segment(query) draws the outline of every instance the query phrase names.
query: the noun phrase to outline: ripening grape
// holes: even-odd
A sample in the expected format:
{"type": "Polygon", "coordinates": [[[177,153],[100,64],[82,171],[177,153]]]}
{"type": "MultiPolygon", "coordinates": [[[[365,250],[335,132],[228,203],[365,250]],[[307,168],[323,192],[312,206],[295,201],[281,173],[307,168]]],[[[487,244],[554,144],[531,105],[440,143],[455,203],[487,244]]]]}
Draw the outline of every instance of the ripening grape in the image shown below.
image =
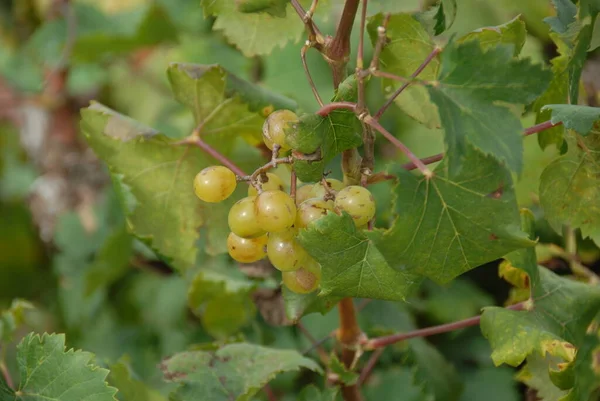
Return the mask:
{"type": "Polygon", "coordinates": [[[271,190],[260,193],[257,197],[254,203],[256,216],[258,224],[264,231],[271,232],[278,232],[283,231],[291,227],[294,223],[296,216],[296,206],[293,200],[287,193],[276,190],[271,190]]]}
{"type": "Polygon", "coordinates": [[[313,192],[314,186],[311,184],[307,184],[301,186],[297,188],[296,193],[296,204],[299,205],[305,201],[306,200],[313,197],[313,192]]]}
{"type": "Polygon", "coordinates": [[[315,259],[309,257],[302,263],[300,268],[293,271],[283,272],[282,275],[283,284],[291,291],[296,293],[305,294],[309,293],[317,289],[320,283],[321,277],[321,267],[315,259]]]}
{"type": "Polygon", "coordinates": [[[296,216],[295,227],[298,228],[303,228],[307,227],[309,223],[322,217],[329,213],[329,211],[333,210],[334,202],[330,200],[325,200],[321,198],[311,198],[299,205],[296,216]]]}
{"type": "Polygon", "coordinates": [[[294,228],[278,233],[271,233],[268,235],[267,250],[267,255],[274,267],[281,271],[290,271],[297,270],[305,260],[305,259],[310,257],[305,250],[295,238],[296,231],[294,228]]]}
{"type": "Polygon", "coordinates": [[[257,222],[256,215],[254,209],[254,202],[257,196],[248,196],[235,203],[231,208],[228,215],[228,222],[230,230],[239,237],[248,238],[252,238],[266,234],[260,227],[257,222]]]}
{"type": "MultiPolygon", "coordinates": [[[[273,190],[277,190],[284,191],[284,186],[283,181],[276,175],[272,173],[266,173],[267,177],[268,177],[268,181],[264,182],[260,181],[261,177],[259,175],[259,182],[263,191],[273,190]]],[[[248,196],[256,196],[257,192],[256,188],[251,184],[248,189],[248,196]]]]}
{"type": "Polygon", "coordinates": [[[340,191],[336,196],[335,203],[335,207],[348,213],[353,219],[356,226],[362,226],[366,224],[374,217],[376,209],[375,201],[371,193],[366,188],[359,186],[348,186],[340,191]]]}
{"type": "Polygon", "coordinates": [[[265,257],[266,253],[265,249],[267,241],[267,235],[263,235],[255,238],[243,238],[238,236],[232,232],[229,235],[227,239],[227,244],[229,255],[236,261],[244,263],[250,263],[255,262],[265,257]]]}
{"type": "Polygon", "coordinates": [[[228,198],[235,190],[237,184],[235,174],[229,169],[223,166],[212,166],[204,169],[197,174],[194,179],[194,190],[196,195],[202,200],[206,202],[215,203],[220,202],[228,198]]]}
{"type": "Polygon", "coordinates": [[[286,140],[285,130],[291,122],[298,121],[298,116],[290,110],[277,110],[268,116],[263,125],[263,140],[265,144],[269,149],[273,149],[273,145],[276,144],[280,145],[282,151],[286,151],[290,149],[290,147],[286,140]]]}
{"type": "MultiPolygon", "coordinates": [[[[313,185],[312,197],[320,198],[324,197],[327,192],[326,188],[324,186],[322,181],[321,181],[313,185]]],[[[339,192],[339,191],[345,187],[344,183],[339,180],[335,179],[325,179],[329,185],[329,190],[335,193],[339,192]]]]}

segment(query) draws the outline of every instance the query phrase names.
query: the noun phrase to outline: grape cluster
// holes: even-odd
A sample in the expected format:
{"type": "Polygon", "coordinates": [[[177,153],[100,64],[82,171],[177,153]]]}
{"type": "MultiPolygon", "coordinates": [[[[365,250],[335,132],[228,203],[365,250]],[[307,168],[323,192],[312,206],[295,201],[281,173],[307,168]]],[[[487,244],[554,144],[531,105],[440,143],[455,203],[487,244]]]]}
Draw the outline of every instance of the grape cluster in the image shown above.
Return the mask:
{"type": "MultiPolygon", "coordinates": [[[[296,293],[306,294],[318,289],[321,277],[321,266],[302,246],[296,238],[299,229],[306,228],[312,222],[330,213],[348,212],[357,227],[364,228],[375,215],[375,202],[373,196],[366,188],[359,186],[345,186],[341,180],[329,178],[313,184],[306,184],[298,187],[294,199],[285,191],[284,184],[277,175],[270,173],[253,174],[248,191],[247,196],[236,202],[229,211],[228,224],[231,231],[227,239],[228,252],[233,259],[242,263],[253,263],[267,256],[273,266],[282,272],[282,281],[287,288],[296,293]]],[[[195,176],[194,189],[197,196],[205,202],[219,202],[229,198],[236,188],[238,177],[229,169],[222,166],[212,166],[204,169],[195,176]]],[[[288,110],[280,110],[270,114],[263,125],[263,140],[266,146],[275,153],[286,152],[291,149],[286,140],[286,132],[297,118],[296,114],[288,110]]]]}

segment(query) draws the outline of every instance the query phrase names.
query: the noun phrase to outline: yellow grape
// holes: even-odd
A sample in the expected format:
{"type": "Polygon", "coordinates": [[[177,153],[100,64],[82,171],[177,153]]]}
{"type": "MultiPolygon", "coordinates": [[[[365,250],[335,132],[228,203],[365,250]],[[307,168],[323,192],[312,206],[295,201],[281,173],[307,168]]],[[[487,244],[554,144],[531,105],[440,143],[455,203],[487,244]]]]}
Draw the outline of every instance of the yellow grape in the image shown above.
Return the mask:
{"type": "MultiPolygon", "coordinates": [[[[271,173],[267,173],[268,181],[264,182],[260,182],[261,187],[263,191],[272,190],[277,190],[284,191],[284,186],[283,181],[275,174],[271,173]]],[[[248,196],[257,196],[257,191],[254,186],[250,185],[248,189],[248,196]]],[[[260,175],[259,178],[260,181],[260,175]]]]}
{"type": "Polygon", "coordinates": [[[250,263],[255,262],[265,257],[266,253],[265,249],[267,241],[267,235],[260,236],[255,238],[243,238],[238,236],[232,232],[229,235],[227,239],[227,244],[229,255],[235,260],[242,263],[250,263]]]}
{"type": "Polygon", "coordinates": [[[296,193],[296,204],[299,205],[305,201],[306,200],[313,197],[313,194],[312,196],[314,186],[311,184],[307,184],[301,186],[297,188],[296,193]]]}
{"type": "Polygon", "coordinates": [[[312,198],[303,202],[298,208],[296,216],[295,227],[298,228],[303,228],[307,227],[309,223],[318,219],[329,213],[333,208],[334,202],[330,200],[326,201],[321,198],[312,198]]]}
{"type": "Polygon", "coordinates": [[[295,238],[296,231],[294,228],[278,233],[271,233],[268,235],[267,250],[267,255],[274,267],[281,271],[289,271],[298,270],[306,257],[310,257],[305,250],[295,238]]]}
{"type": "MultiPolygon", "coordinates": [[[[312,197],[321,198],[327,193],[322,181],[321,181],[313,185],[312,197]]],[[[345,187],[344,183],[339,180],[331,178],[326,180],[329,185],[329,189],[335,193],[339,192],[339,191],[345,187]]]]}
{"type": "Polygon", "coordinates": [[[271,232],[278,232],[283,231],[291,227],[294,223],[296,216],[296,206],[293,200],[287,193],[276,190],[264,191],[256,197],[255,204],[255,212],[258,224],[264,231],[271,232]]]}
{"type": "Polygon", "coordinates": [[[356,226],[362,226],[366,224],[374,217],[376,210],[375,200],[370,191],[363,187],[359,186],[348,186],[340,191],[336,196],[335,203],[335,207],[348,213],[353,219],[356,226]]]}
{"type": "Polygon", "coordinates": [[[283,284],[291,291],[295,293],[304,294],[312,292],[318,288],[321,280],[321,266],[313,258],[309,257],[301,264],[301,266],[298,270],[283,272],[282,277],[283,284]]]}
{"type": "Polygon", "coordinates": [[[256,215],[254,209],[254,202],[257,196],[248,196],[235,203],[230,210],[228,216],[228,222],[230,230],[239,237],[250,238],[263,235],[266,233],[260,227],[257,222],[256,215]]]}
{"type": "Polygon", "coordinates": [[[212,166],[204,169],[197,174],[194,179],[194,190],[196,195],[202,200],[206,202],[215,203],[220,202],[228,198],[235,190],[237,184],[235,174],[229,169],[223,166],[212,166]]]}
{"type": "Polygon", "coordinates": [[[289,110],[277,110],[268,116],[263,125],[263,140],[265,144],[269,149],[273,149],[273,145],[276,144],[280,145],[282,151],[286,151],[290,149],[290,147],[286,140],[285,130],[291,122],[298,121],[298,118],[296,114],[289,110]]]}

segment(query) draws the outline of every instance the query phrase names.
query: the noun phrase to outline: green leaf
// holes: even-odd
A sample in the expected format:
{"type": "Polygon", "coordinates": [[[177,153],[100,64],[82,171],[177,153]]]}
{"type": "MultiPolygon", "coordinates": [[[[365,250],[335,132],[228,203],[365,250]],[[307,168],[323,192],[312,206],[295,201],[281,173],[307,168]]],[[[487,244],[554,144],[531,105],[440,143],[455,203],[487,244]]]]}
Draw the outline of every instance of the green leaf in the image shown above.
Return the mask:
{"type": "Polygon", "coordinates": [[[556,10],[557,15],[555,16],[545,18],[544,21],[550,26],[551,30],[563,36],[573,28],[573,23],[575,23],[577,14],[577,6],[570,0],[551,0],[556,10]]]}
{"type": "Polygon", "coordinates": [[[430,282],[426,282],[423,289],[426,292],[427,296],[424,302],[426,313],[435,323],[446,323],[466,319],[478,314],[482,308],[494,303],[493,299],[470,281],[458,279],[445,286],[436,285],[430,282]]]}
{"type": "Polygon", "coordinates": [[[543,208],[546,218],[555,230],[561,232],[563,223],[575,228],[580,228],[583,236],[592,238],[596,243],[600,245],[600,182],[598,178],[600,173],[600,135],[595,133],[582,138],[573,133],[567,138],[569,149],[567,154],[557,159],[546,167],[541,177],[540,188],[540,202],[543,208]]]}
{"type": "Polygon", "coordinates": [[[428,399],[428,395],[424,394],[423,389],[414,383],[414,374],[409,368],[399,367],[395,367],[391,369],[373,372],[372,378],[364,389],[366,400],[370,401],[385,400],[392,394],[402,394],[402,401],[424,401],[428,399]]]}
{"type": "Polygon", "coordinates": [[[421,274],[437,282],[444,283],[467,271],[503,256],[510,251],[535,244],[519,231],[520,223],[512,181],[509,173],[492,158],[469,149],[463,162],[465,166],[458,174],[450,171],[447,158],[436,168],[432,178],[418,177],[400,168],[391,172],[399,177],[399,184],[396,190],[396,211],[398,216],[394,224],[375,244],[388,261],[394,261],[395,270],[421,274]]]}
{"type": "Polygon", "coordinates": [[[514,373],[513,369],[488,367],[479,369],[472,372],[467,372],[464,374],[465,380],[465,384],[463,392],[459,400],[462,401],[479,401],[483,399],[487,401],[520,401],[521,397],[518,391],[513,377],[514,373]]]}
{"type": "Polygon", "coordinates": [[[212,223],[208,229],[208,236],[212,230],[220,231],[219,226],[216,222],[221,221],[221,225],[226,225],[226,221],[211,219],[226,215],[227,204],[209,205],[198,200],[193,193],[192,185],[194,176],[203,168],[213,163],[210,159],[198,150],[173,145],[171,140],[153,130],[142,125],[99,104],[94,104],[82,111],[81,127],[88,143],[99,157],[107,163],[122,195],[122,203],[125,207],[128,227],[137,237],[147,242],[159,254],[167,258],[179,269],[185,269],[195,262],[197,253],[196,242],[199,237],[198,229],[208,221],[212,223]]]}
{"type": "Polygon", "coordinates": [[[339,360],[335,354],[332,354],[331,358],[329,362],[329,369],[332,373],[337,375],[339,380],[343,383],[348,386],[354,385],[358,381],[359,375],[355,372],[350,370],[339,360]]]}
{"type": "Polygon", "coordinates": [[[130,368],[127,358],[122,358],[118,361],[110,366],[110,373],[108,376],[109,383],[119,389],[118,398],[124,401],[166,401],[166,398],[162,396],[159,392],[149,387],[143,382],[135,378],[133,373],[130,368]]]}
{"type": "Polygon", "coordinates": [[[250,13],[265,12],[275,17],[285,17],[286,13],[287,0],[238,0],[236,3],[238,11],[245,13],[250,13]]]}
{"type": "Polygon", "coordinates": [[[573,129],[578,133],[585,136],[591,131],[596,121],[600,120],[600,108],[596,107],[583,106],[564,104],[549,104],[541,108],[542,111],[551,110],[551,122],[554,124],[561,123],[568,129],[573,129]]]}
{"type": "Polygon", "coordinates": [[[305,249],[320,263],[322,268],[321,295],[327,295],[345,297],[368,298],[395,300],[403,300],[419,280],[416,276],[408,272],[392,268],[377,248],[371,237],[356,228],[352,219],[347,213],[341,216],[331,213],[311,223],[307,229],[301,231],[298,238],[305,249]]]}
{"type": "Polygon", "coordinates": [[[600,357],[600,338],[596,335],[587,335],[578,350],[576,358],[573,364],[573,379],[572,388],[568,393],[561,401],[586,401],[590,400],[593,394],[597,394],[597,391],[600,387],[600,373],[598,370],[598,361],[600,357]]]}
{"type": "MultiPolygon", "coordinates": [[[[421,24],[412,15],[405,13],[391,15],[386,32],[389,41],[383,49],[380,56],[380,68],[384,71],[400,76],[407,77],[412,74],[435,48],[432,38],[421,24]]],[[[432,104],[426,88],[420,85],[410,85],[394,101],[406,114],[429,127],[440,127],[440,121],[436,106],[432,104]]],[[[373,44],[375,44],[378,38],[377,27],[381,25],[383,20],[383,14],[378,14],[370,18],[367,29],[373,44]]],[[[436,79],[439,66],[439,58],[435,57],[432,61],[419,75],[419,79],[430,80],[436,79]]],[[[403,84],[394,80],[382,79],[382,87],[388,97],[403,84]]]]}
{"type": "Polygon", "coordinates": [[[12,341],[14,332],[26,321],[26,315],[27,311],[34,309],[34,306],[30,303],[24,300],[16,299],[12,301],[10,308],[7,309],[0,312],[0,343],[12,341]]]}
{"type": "Polygon", "coordinates": [[[201,320],[204,327],[214,338],[225,338],[237,332],[253,318],[256,312],[254,304],[251,299],[251,291],[256,286],[234,266],[226,263],[203,261],[201,270],[196,273],[188,289],[188,304],[190,308],[201,320]]]}
{"type": "Polygon", "coordinates": [[[324,315],[332,309],[338,302],[341,298],[340,297],[318,296],[317,290],[309,294],[300,294],[292,292],[284,286],[282,286],[282,292],[285,304],[286,317],[295,323],[299,321],[304,316],[313,313],[319,313],[324,315]]]}
{"type": "Polygon", "coordinates": [[[247,57],[269,54],[276,46],[283,47],[290,41],[298,41],[304,29],[303,23],[290,4],[283,18],[275,17],[267,13],[245,13],[238,10],[235,1],[225,0],[202,0],[202,5],[206,14],[217,17],[212,29],[222,31],[225,37],[241,51],[247,57]]]}
{"type": "Polygon", "coordinates": [[[322,391],[312,384],[307,386],[300,392],[299,397],[299,401],[336,401],[338,393],[338,387],[330,387],[326,388],[322,391]]]}
{"type": "Polygon", "coordinates": [[[506,107],[506,103],[527,104],[533,101],[545,90],[550,79],[550,72],[530,63],[529,60],[513,59],[514,47],[504,45],[491,48],[484,52],[476,41],[469,41],[461,44],[449,43],[441,54],[442,59],[438,81],[427,87],[432,100],[438,107],[441,121],[445,131],[445,138],[448,150],[449,168],[454,172],[461,168],[469,146],[474,147],[506,164],[509,169],[519,172],[522,170],[522,127],[519,119],[512,110],[506,107]]]}
{"type": "Polygon", "coordinates": [[[277,373],[297,370],[305,368],[321,373],[321,368],[313,361],[292,350],[278,350],[250,344],[229,344],[213,353],[201,351],[182,352],[167,359],[160,366],[166,380],[181,384],[171,395],[170,399],[174,401],[191,401],[199,399],[210,401],[248,401],[266,384],[275,377],[277,373]]]}
{"type": "Polygon", "coordinates": [[[438,9],[436,12],[436,17],[435,34],[438,35],[449,29],[453,24],[456,17],[457,11],[457,4],[456,0],[438,0],[438,9]]]}
{"type": "MultiPolygon", "coordinates": [[[[105,380],[109,372],[92,364],[93,354],[78,350],[65,350],[65,336],[61,334],[43,334],[42,336],[32,333],[23,338],[17,347],[17,355],[20,377],[20,384],[16,392],[10,392],[13,401],[43,400],[52,401],[114,401],[117,389],[108,386],[105,380]]],[[[0,391],[7,391],[0,386],[0,391]]]]}
{"type": "Polygon", "coordinates": [[[478,40],[482,49],[488,50],[501,45],[513,45],[513,56],[517,57],[520,53],[525,43],[527,33],[525,23],[521,15],[519,15],[507,23],[501,25],[490,27],[484,27],[476,30],[460,38],[459,42],[466,42],[472,40],[478,40]]]}

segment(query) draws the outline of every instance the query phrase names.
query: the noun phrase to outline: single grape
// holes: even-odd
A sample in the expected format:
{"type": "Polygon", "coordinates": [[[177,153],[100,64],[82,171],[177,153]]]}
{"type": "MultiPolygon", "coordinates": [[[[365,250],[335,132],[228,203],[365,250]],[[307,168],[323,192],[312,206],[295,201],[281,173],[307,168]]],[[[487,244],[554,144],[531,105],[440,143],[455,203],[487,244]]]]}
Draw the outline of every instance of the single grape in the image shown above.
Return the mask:
{"type": "Polygon", "coordinates": [[[301,186],[297,188],[296,193],[296,204],[299,205],[305,201],[306,200],[313,197],[313,193],[314,185],[310,184],[306,184],[301,186]]]}
{"type": "Polygon", "coordinates": [[[243,238],[238,236],[232,232],[229,235],[227,239],[227,244],[229,255],[236,261],[244,263],[250,263],[255,262],[265,257],[266,253],[265,249],[267,241],[267,235],[260,236],[255,238],[243,238]]]}
{"type": "MultiPolygon", "coordinates": [[[[322,181],[321,181],[313,185],[312,197],[323,198],[328,191],[326,189],[322,181]]],[[[326,179],[326,181],[329,185],[329,191],[336,193],[343,189],[345,186],[343,182],[339,180],[330,178],[332,179],[326,179]]]]}
{"type": "Polygon", "coordinates": [[[325,200],[321,198],[312,198],[303,202],[298,208],[296,216],[295,227],[298,228],[303,228],[307,227],[309,223],[318,219],[329,213],[334,208],[334,202],[329,200],[325,200]]]}
{"type": "Polygon", "coordinates": [[[258,195],[254,203],[255,212],[259,226],[265,231],[270,232],[278,232],[283,231],[291,227],[294,223],[296,216],[296,206],[292,198],[284,192],[276,190],[265,191],[258,195]]]}
{"type": "Polygon", "coordinates": [[[204,169],[197,174],[194,179],[194,190],[196,195],[202,200],[206,202],[215,203],[220,202],[228,198],[235,190],[237,184],[235,174],[229,169],[223,166],[212,166],[204,169]]]}
{"type": "Polygon", "coordinates": [[[230,210],[228,216],[228,222],[230,230],[239,237],[248,238],[252,238],[266,234],[260,227],[257,222],[256,215],[254,209],[254,202],[257,196],[250,196],[242,199],[235,203],[230,210]]]}
{"type": "MultiPolygon", "coordinates": [[[[259,182],[263,191],[272,190],[277,190],[284,191],[284,186],[283,181],[276,175],[272,173],[266,173],[268,181],[264,182],[260,181],[261,177],[259,175],[259,182]]],[[[248,196],[256,196],[257,192],[256,188],[251,184],[248,189],[248,196]]]]}
{"type": "Polygon", "coordinates": [[[295,293],[304,294],[312,292],[318,288],[321,280],[321,267],[315,259],[308,257],[297,270],[284,272],[282,274],[282,280],[284,285],[291,291],[295,293]]]}
{"type": "Polygon", "coordinates": [[[280,146],[282,151],[286,151],[290,149],[290,147],[286,140],[285,129],[293,122],[298,121],[298,116],[290,110],[277,110],[268,116],[263,125],[263,140],[265,144],[269,149],[273,149],[273,145],[276,144],[280,146]]]}
{"type": "Polygon", "coordinates": [[[335,207],[348,213],[353,219],[356,226],[362,226],[366,224],[374,217],[376,209],[375,201],[371,193],[366,188],[359,186],[348,186],[340,191],[336,196],[335,203],[335,207]]]}
{"type": "Polygon", "coordinates": [[[271,233],[267,236],[269,237],[267,244],[267,255],[274,267],[281,271],[290,271],[297,270],[309,255],[295,238],[296,230],[292,228],[291,229],[277,233],[271,233]]]}

